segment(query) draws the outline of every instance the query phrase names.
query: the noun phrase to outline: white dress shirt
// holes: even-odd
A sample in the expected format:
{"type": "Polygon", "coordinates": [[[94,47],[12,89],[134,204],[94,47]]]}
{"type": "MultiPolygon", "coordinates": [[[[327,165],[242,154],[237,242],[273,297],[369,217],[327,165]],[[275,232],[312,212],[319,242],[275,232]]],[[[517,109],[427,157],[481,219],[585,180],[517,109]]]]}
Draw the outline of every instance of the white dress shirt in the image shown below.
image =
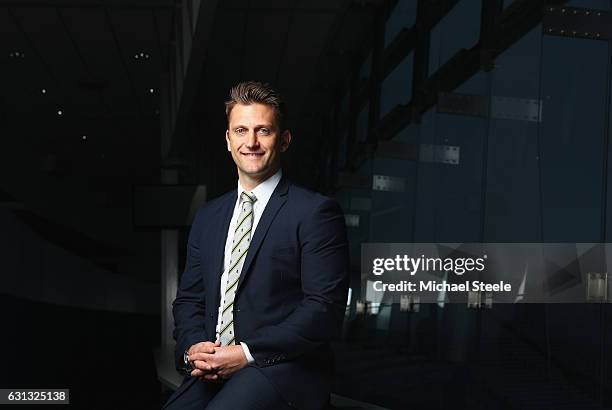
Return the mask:
{"type": "MultiPolygon", "coordinates": [[[[250,191],[257,199],[253,206],[253,224],[251,238],[255,234],[256,228],[266,206],[274,190],[280,181],[283,172],[280,168],[276,173],[250,191]]],[[[221,297],[220,307],[224,306],[225,298],[225,290],[227,285],[227,281],[229,261],[231,257],[232,243],[235,227],[241,208],[241,193],[246,191],[240,184],[238,180],[237,198],[230,224],[225,244],[223,272],[221,279],[220,293],[221,297]]],[[[240,342],[249,363],[253,362],[254,359],[245,343],[240,342]]],[[[219,309],[216,331],[216,340],[219,340],[219,335],[222,313],[222,309],[219,309]]]]}

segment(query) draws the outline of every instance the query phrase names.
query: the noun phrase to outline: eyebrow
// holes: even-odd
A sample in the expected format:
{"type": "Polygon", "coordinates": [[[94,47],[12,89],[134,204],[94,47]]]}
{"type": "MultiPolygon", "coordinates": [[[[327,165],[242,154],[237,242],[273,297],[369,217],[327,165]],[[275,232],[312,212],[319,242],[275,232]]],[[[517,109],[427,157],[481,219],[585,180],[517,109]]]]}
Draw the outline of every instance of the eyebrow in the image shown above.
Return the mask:
{"type": "MultiPolygon", "coordinates": [[[[260,124],[256,125],[252,128],[258,129],[263,128],[267,128],[271,129],[275,127],[274,126],[273,124],[260,124]]],[[[246,128],[248,129],[249,127],[245,125],[237,124],[232,127],[232,129],[241,128],[246,128]]]]}

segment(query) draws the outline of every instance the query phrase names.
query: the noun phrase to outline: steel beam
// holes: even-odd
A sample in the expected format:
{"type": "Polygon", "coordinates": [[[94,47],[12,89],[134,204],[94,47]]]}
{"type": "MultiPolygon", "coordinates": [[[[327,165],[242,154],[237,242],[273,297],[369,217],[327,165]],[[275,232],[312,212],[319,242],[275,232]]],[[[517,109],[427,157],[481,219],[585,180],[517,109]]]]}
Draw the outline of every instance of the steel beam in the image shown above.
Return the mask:
{"type": "MultiPolygon", "coordinates": [[[[488,58],[494,59],[511,46],[541,21],[543,17],[545,0],[517,0],[501,15],[496,34],[485,46],[481,41],[469,50],[462,49],[425,81],[422,91],[423,101],[418,104],[414,98],[406,105],[396,107],[382,119],[379,125],[379,130],[382,138],[389,139],[411,122],[414,109],[419,113],[424,113],[437,103],[439,94],[451,92],[474,75],[483,68],[481,57],[484,51],[488,58]]],[[[547,4],[562,4],[563,0],[547,1],[547,4]]]]}

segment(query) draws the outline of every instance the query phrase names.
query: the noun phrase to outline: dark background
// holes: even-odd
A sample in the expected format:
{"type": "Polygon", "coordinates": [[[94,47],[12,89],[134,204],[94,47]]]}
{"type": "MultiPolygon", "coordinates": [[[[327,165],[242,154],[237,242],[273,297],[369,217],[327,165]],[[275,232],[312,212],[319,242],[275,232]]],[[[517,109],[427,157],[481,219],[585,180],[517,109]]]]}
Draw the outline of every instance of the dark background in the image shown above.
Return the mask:
{"type": "MultiPolygon", "coordinates": [[[[609,186],[612,6],[608,0],[543,1],[537,0],[0,0],[0,324],[0,388],[71,388],[73,408],[159,408],[169,393],[158,380],[153,352],[162,342],[163,234],[176,232],[182,270],[189,215],[172,222],[149,217],[156,199],[138,200],[135,191],[163,184],[205,187],[209,199],[236,187],[236,173],[224,141],[225,120],[223,102],[230,86],[243,79],[270,82],[286,97],[294,139],[285,160],[285,172],[301,184],[337,198],[346,213],[352,252],[352,290],[343,332],[337,343],[336,394],[393,409],[595,409],[612,407],[611,317],[608,305],[494,305],[492,309],[469,309],[463,305],[422,305],[413,312],[400,311],[399,306],[372,302],[360,294],[359,255],[361,242],[607,242],[610,229],[609,186]],[[365,313],[357,312],[356,301],[368,302],[365,313]]],[[[187,208],[183,198],[171,215],[187,208]]]]}

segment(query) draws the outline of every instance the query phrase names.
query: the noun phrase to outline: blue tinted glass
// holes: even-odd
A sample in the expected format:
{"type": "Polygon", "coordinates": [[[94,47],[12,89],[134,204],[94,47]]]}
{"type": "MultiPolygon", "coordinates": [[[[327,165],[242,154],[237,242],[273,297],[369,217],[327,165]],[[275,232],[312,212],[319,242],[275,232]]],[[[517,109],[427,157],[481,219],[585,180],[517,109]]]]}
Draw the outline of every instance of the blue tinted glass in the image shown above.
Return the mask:
{"type": "MultiPolygon", "coordinates": [[[[412,242],[414,230],[416,187],[416,176],[417,162],[408,158],[402,159],[388,157],[386,158],[378,152],[372,163],[372,174],[380,176],[388,177],[398,184],[397,189],[389,191],[378,189],[372,190],[372,205],[370,237],[373,242],[412,242]]],[[[408,145],[417,144],[419,128],[417,124],[410,124],[392,139],[392,143],[400,143],[408,145]]]]}
{"type": "Polygon", "coordinates": [[[480,28],[481,4],[481,0],[466,0],[458,3],[431,31],[429,61],[429,75],[434,72],[462,48],[468,49],[475,45],[479,40],[480,28]]]}
{"type": "Polygon", "coordinates": [[[540,203],[538,171],[538,133],[539,121],[533,119],[527,120],[518,115],[521,109],[532,102],[539,102],[541,37],[541,26],[540,24],[497,58],[492,75],[491,95],[493,100],[488,145],[488,157],[485,240],[491,242],[501,241],[532,242],[540,241],[540,203]]]}
{"type": "Polygon", "coordinates": [[[368,130],[369,103],[364,105],[359,114],[357,118],[356,131],[356,140],[359,142],[365,142],[367,138],[368,130]]]}
{"type": "Polygon", "coordinates": [[[606,111],[608,56],[608,46],[606,42],[592,40],[544,36],[542,68],[542,85],[543,115],[541,132],[542,144],[542,193],[544,213],[544,242],[562,241],[585,242],[600,240],[602,180],[602,144],[608,115],[606,111]]]}
{"type": "Polygon", "coordinates": [[[605,10],[610,10],[611,7],[610,0],[571,0],[566,3],[566,6],[573,7],[590,9],[605,10]]]}
{"type": "Polygon", "coordinates": [[[348,188],[342,188],[337,192],[336,197],[340,196],[342,199],[343,208],[347,222],[347,231],[349,239],[349,247],[351,264],[354,269],[359,270],[360,260],[361,243],[369,241],[370,233],[371,193],[372,160],[366,160],[357,169],[355,174],[362,176],[369,182],[368,185],[361,188],[352,187],[348,188]]]}
{"type": "Polygon", "coordinates": [[[380,110],[381,118],[399,104],[405,104],[410,101],[412,94],[413,60],[413,53],[410,53],[383,81],[381,85],[380,110]]]}
{"type": "MultiPolygon", "coordinates": [[[[420,137],[422,154],[428,147],[435,150],[459,150],[459,164],[444,163],[439,161],[427,161],[422,158],[419,164],[419,172],[417,192],[417,208],[416,241],[451,242],[463,242],[480,241],[481,206],[483,149],[483,140],[486,134],[486,119],[472,116],[443,114],[431,110],[422,117],[420,137]]],[[[486,95],[486,74],[478,73],[455,91],[459,93],[486,95]]]]}
{"type": "Polygon", "coordinates": [[[416,18],[417,0],[400,0],[394,8],[385,25],[385,47],[394,40],[394,39],[400,32],[404,28],[409,28],[413,26],[416,18]]]}
{"type": "Polygon", "coordinates": [[[372,55],[371,51],[362,64],[360,70],[360,78],[361,80],[365,80],[369,77],[371,73],[372,59],[372,55]]]}

